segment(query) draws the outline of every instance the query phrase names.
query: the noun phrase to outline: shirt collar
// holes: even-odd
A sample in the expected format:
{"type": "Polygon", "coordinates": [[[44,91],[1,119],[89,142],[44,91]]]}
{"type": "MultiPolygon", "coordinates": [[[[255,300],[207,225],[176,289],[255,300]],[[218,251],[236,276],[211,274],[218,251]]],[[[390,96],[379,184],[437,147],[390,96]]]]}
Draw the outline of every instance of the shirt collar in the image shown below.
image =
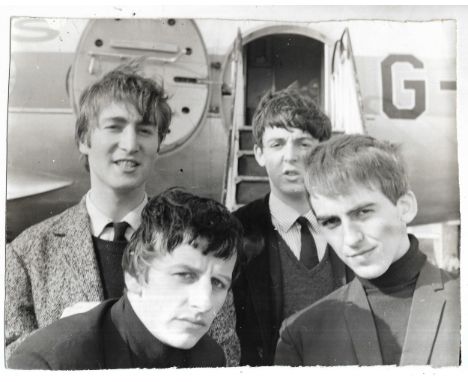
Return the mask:
{"type": "MultiPolygon", "coordinates": [[[[90,195],[89,190],[86,196],[86,207],[90,218],[92,235],[98,237],[101,235],[108,223],[112,223],[112,220],[103,213],[93,202],[90,195]]],[[[126,214],[120,221],[126,221],[134,231],[140,226],[141,222],[141,213],[143,209],[147,203],[148,199],[146,192],[141,203],[135,208],[126,214]]]]}
{"type": "MultiPolygon", "coordinates": [[[[289,231],[295,222],[296,222],[297,218],[301,216],[296,210],[281,200],[272,193],[270,193],[269,204],[270,212],[276,227],[282,231],[285,232],[289,231]]],[[[315,231],[317,230],[317,223],[315,217],[310,209],[309,209],[307,213],[303,215],[309,222],[315,231]]]]}

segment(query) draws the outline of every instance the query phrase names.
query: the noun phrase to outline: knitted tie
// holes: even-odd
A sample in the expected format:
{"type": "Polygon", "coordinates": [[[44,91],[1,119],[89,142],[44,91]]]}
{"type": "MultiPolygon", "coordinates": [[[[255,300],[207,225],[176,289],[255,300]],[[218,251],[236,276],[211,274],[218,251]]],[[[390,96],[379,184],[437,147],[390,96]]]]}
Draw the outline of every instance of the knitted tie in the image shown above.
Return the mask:
{"type": "Polygon", "coordinates": [[[311,269],[316,266],[319,262],[316,245],[312,235],[308,227],[308,222],[306,218],[301,216],[296,220],[301,227],[301,243],[300,258],[300,262],[304,264],[306,268],[311,269]]]}
{"type": "Polygon", "coordinates": [[[127,241],[126,236],[125,238],[125,233],[129,225],[127,222],[123,221],[122,222],[112,223],[113,224],[114,232],[114,236],[113,240],[114,242],[118,242],[127,241]]]}

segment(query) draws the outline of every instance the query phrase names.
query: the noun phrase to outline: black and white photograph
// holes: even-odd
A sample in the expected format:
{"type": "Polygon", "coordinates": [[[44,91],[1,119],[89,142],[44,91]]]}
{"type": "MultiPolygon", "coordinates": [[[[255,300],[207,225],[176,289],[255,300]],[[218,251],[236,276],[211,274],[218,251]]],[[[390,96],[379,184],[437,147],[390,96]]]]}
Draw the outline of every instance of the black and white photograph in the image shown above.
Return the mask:
{"type": "MultiPolygon", "coordinates": [[[[106,379],[137,369],[147,378],[195,377],[258,378],[327,378],[351,374],[364,378],[459,378],[466,362],[463,297],[466,292],[462,255],[464,244],[462,217],[467,195],[463,172],[463,158],[468,46],[468,7],[453,5],[381,5],[375,6],[273,5],[127,6],[7,7],[1,48],[4,122],[4,244],[2,254],[3,327],[2,374],[12,379],[28,370],[78,371],[72,378],[89,375],[92,370],[107,370],[106,379]]],[[[53,373],[52,378],[69,377],[53,373]]]]}

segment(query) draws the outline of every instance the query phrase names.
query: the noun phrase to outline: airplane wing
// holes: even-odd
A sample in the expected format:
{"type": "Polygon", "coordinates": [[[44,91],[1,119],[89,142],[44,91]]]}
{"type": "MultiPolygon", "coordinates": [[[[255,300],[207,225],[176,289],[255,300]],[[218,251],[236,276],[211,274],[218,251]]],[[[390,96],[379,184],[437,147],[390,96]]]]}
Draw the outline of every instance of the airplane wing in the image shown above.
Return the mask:
{"type": "Polygon", "coordinates": [[[7,180],[7,200],[12,200],[35,195],[63,188],[73,184],[73,181],[62,177],[44,173],[34,173],[28,170],[13,168],[9,167],[7,171],[8,175],[7,180]]]}

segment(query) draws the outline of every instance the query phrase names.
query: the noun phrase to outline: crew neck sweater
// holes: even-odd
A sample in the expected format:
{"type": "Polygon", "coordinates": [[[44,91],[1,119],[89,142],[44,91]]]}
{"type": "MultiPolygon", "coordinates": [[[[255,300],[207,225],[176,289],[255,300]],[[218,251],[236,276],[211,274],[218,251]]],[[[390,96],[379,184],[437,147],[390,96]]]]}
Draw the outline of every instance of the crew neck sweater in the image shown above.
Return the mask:
{"type": "Polygon", "coordinates": [[[384,274],[374,279],[365,279],[358,277],[363,286],[372,312],[380,346],[383,362],[386,365],[399,364],[402,352],[414,292],[418,276],[426,260],[426,256],[419,252],[417,239],[413,236],[409,235],[410,243],[410,247],[406,253],[399,259],[392,264],[384,274]]]}

